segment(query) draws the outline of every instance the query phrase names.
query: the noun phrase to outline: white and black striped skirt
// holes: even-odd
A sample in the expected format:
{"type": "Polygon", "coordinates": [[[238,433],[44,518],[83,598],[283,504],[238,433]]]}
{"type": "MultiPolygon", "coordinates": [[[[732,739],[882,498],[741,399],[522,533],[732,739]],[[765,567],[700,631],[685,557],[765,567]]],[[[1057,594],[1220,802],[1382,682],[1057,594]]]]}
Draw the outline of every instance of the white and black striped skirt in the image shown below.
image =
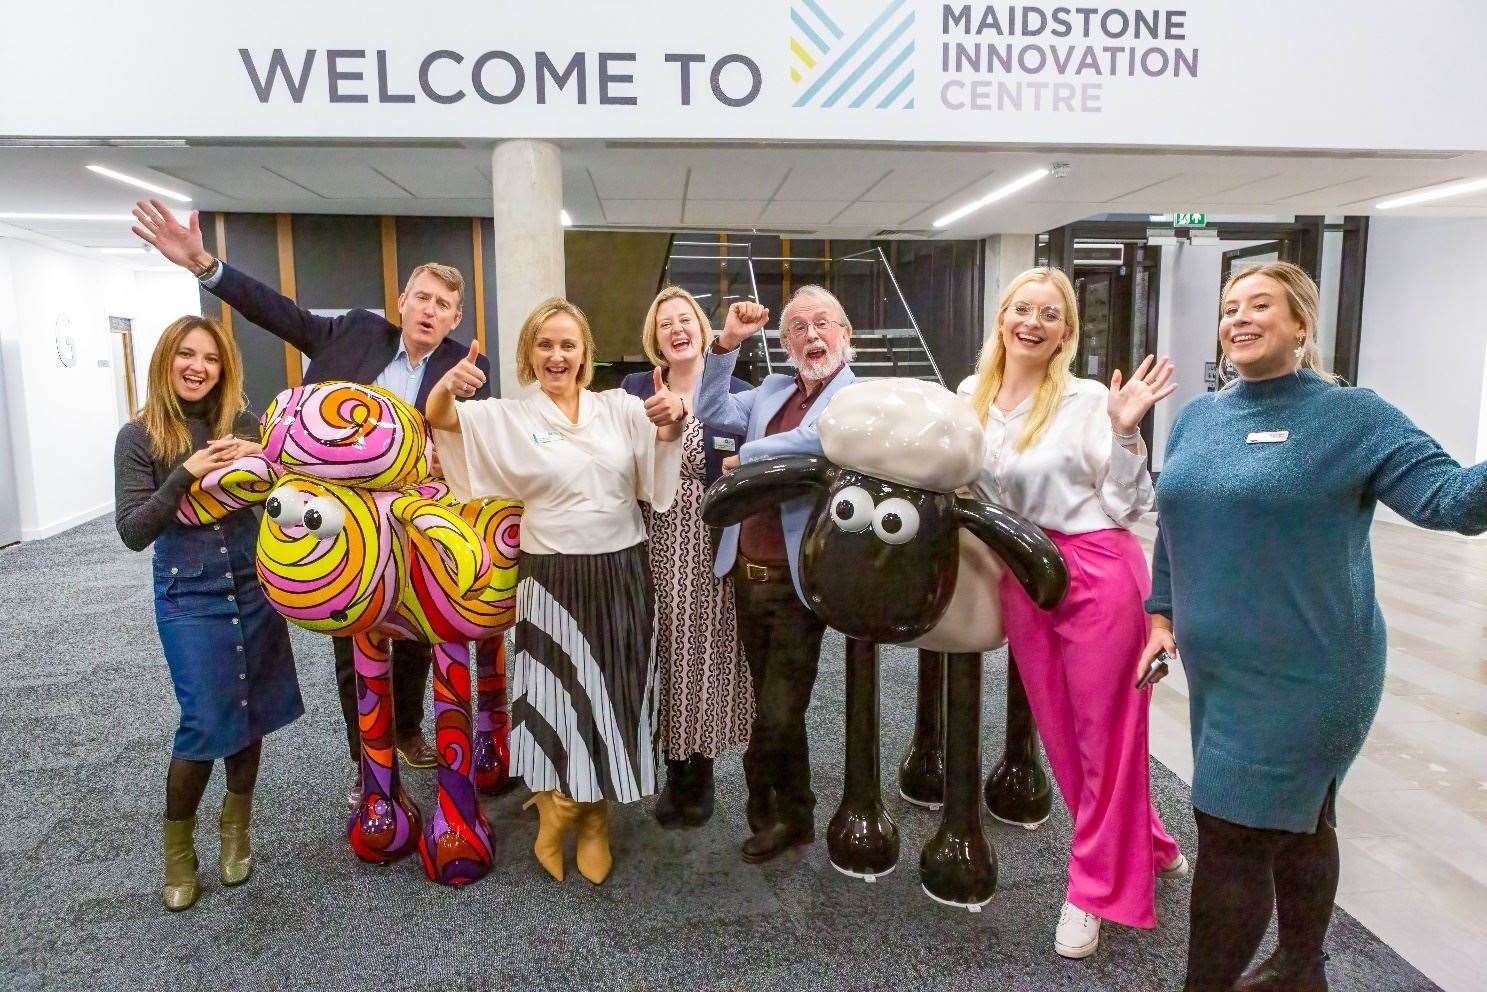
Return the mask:
{"type": "Polygon", "coordinates": [[[520,556],[514,660],[512,670],[511,740],[512,770],[533,792],[556,789],[580,803],[606,799],[628,804],[656,792],[657,677],[654,647],[654,594],[645,543],[616,552],[588,555],[524,555],[520,556]]]}

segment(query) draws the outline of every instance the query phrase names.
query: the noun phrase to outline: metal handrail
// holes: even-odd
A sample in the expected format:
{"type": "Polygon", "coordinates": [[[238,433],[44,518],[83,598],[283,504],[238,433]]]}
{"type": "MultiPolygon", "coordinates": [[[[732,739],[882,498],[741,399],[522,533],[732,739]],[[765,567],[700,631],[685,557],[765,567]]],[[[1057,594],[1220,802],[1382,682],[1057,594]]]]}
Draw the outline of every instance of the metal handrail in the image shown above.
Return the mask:
{"type": "Polygon", "coordinates": [[[937,382],[944,387],[944,379],[933,356],[924,339],[920,328],[902,293],[896,278],[891,267],[888,263],[881,247],[877,247],[876,251],[886,270],[895,291],[913,328],[920,347],[928,360],[937,382]]]}

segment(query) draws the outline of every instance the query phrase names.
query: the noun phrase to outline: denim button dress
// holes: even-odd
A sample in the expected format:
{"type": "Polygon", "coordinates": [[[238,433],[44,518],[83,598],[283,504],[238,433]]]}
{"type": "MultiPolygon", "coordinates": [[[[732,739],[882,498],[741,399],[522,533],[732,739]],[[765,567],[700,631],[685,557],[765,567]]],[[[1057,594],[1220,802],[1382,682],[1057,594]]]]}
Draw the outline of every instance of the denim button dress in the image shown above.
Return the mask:
{"type": "Polygon", "coordinates": [[[258,524],[252,509],[242,509],[215,525],[194,527],[172,524],[155,540],[153,563],[155,608],[159,634],[182,715],[172,748],[176,758],[209,760],[234,754],[271,732],[297,719],[304,711],[285,620],[269,605],[256,578],[255,552],[258,524]]]}

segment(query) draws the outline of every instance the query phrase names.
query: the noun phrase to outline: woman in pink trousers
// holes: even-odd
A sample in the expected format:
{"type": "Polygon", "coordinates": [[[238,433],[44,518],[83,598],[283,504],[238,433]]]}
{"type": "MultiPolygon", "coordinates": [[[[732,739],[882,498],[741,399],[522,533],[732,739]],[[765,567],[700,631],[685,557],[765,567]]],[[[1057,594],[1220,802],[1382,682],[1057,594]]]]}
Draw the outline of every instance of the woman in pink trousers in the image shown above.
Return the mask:
{"type": "Polygon", "coordinates": [[[1001,601],[1005,630],[1056,780],[1074,823],[1067,894],[1055,932],[1055,952],[1067,958],[1087,958],[1098,946],[1101,919],[1145,929],[1155,927],[1155,881],[1186,874],[1188,864],[1150,802],[1148,758],[1148,689],[1137,691],[1130,675],[1146,640],[1145,600],[1151,583],[1140,541],[1128,530],[1153,504],[1153,489],[1138,425],[1153,405],[1173,392],[1171,361],[1146,359],[1127,382],[1116,370],[1109,389],[1099,382],[1075,378],[1071,370],[1078,347],[1078,317],[1074,290],[1064,272],[1037,267],[1015,277],[1001,298],[994,330],[983,348],[976,373],[959,387],[985,426],[984,463],[974,487],[978,496],[1001,504],[1039,525],[1062,551],[1072,581],[1065,601],[1053,611],[1040,611],[1015,581],[1002,583],[1001,601]]]}

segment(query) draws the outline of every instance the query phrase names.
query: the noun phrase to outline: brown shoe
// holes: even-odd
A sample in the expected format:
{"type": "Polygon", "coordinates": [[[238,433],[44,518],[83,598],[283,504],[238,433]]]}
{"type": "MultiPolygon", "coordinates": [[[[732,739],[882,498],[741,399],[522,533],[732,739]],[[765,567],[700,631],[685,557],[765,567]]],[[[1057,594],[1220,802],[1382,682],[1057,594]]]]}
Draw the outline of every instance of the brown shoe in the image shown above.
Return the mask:
{"type": "Polygon", "coordinates": [[[425,769],[433,767],[437,761],[437,756],[435,752],[426,740],[421,729],[400,739],[397,744],[397,749],[400,756],[405,763],[412,768],[425,769]]]}
{"type": "Polygon", "coordinates": [[[743,861],[753,864],[763,863],[770,860],[792,847],[808,844],[814,841],[812,829],[777,823],[767,825],[744,842],[741,849],[743,861]]]}

